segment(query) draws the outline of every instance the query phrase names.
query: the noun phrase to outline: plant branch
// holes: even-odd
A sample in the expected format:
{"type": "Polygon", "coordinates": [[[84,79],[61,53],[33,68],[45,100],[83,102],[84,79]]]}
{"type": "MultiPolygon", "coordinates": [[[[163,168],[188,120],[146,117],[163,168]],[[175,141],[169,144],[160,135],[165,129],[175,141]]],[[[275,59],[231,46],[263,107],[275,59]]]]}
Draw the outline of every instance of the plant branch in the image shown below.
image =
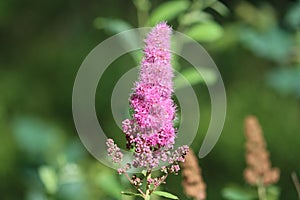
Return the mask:
{"type": "Polygon", "coordinates": [[[151,192],[155,191],[157,188],[158,187],[163,183],[168,176],[170,174],[165,174],[167,175],[164,175],[159,183],[160,184],[158,184],[153,188],[151,192]]]}
{"type": "Polygon", "coordinates": [[[298,199],[300,200],[300,184],[296,173],[294,171],[291,175],[293,182],[295,186],[296,190],[298,194],[298,199]]]}
{"type": "Polygon", "coordinates": [[[146,195],[138,186],[134,184],[133,180],[131,179],[127,173],[128,172],[124,172],[125,177],[126,177],[133,186],[145,197],[146,195]]]}

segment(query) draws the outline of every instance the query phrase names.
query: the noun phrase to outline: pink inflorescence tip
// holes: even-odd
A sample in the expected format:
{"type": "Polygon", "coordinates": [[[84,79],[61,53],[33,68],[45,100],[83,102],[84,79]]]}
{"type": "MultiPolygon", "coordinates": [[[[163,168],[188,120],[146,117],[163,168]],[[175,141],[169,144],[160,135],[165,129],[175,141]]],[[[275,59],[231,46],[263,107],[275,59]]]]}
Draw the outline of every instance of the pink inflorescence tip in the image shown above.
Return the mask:
{"type": "Polygon", "coordinates": [[[163,148],[168,149],[173,147],[175,136],[175,130],[173,126],[173,121],[175,117],[175,112],[176,108],[171,98],[173,90],[172,85],[172,80],[173,74],[171,64],[170,42],[171,28],[165,23],[160,23],[151,30],[145,41],[146,45],[144,49],[144,57],[142,61],[139,75],[139,79],[130,98],[130,105],[133,111],[132,118],[123,121],[123,131],[126,135],[127,143],[127,148],[135,148],[135,156],[134,165],[140,167],[154,167],[158,165],[159,160],[166,160],[167,155],[158,152],[163,148]]]}

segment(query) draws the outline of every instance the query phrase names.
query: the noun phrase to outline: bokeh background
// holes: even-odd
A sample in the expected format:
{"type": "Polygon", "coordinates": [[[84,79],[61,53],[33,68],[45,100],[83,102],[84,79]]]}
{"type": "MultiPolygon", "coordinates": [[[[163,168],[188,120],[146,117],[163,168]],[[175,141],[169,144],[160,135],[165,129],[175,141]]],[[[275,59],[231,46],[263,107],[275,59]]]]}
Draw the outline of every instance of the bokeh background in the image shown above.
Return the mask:
{"type": "MultiPolygon", "coordinates": [[[[207,188],[208,199],[224,199],[223,189],[229,185],[236,185],[247,188],[243,178],[245,141],[243,130],[243,121],[247,115],[252,114],[257,116],[263,128],[273,164],[281,169],[281,178],[277,185],[280,192],[280,199],[297,199],[297,194],[290,176],[294,170],[300,176],[300,1],[284,1],[272,0],[268,1],[214,0],[151,1],[145,0],[113,0],[33,1],[1,0],[0,5],[0,141],[0,199],[6,200],[23,199],[29,200],[52,199],[109,199],[134,199],[130,197],[121,197],[120,191],[130,189],[128,183],[113,170],[101,164],[89,154],[80,141],[74,126],[72,115],[72,89],[77,71],[87,54],[103,40],[121,31],[136,27],[151,26],[162,20],[166,20],[174,29],[185,33],[203,45],[218,66],[226,87],[228,108],[224,129],[219,141],[211,153],[199,161],[207,188]]],[[[128,54],[119,58],[108,68],[97,92],[96,104],[99,121],[109,135],[124,141],[120,135],[121,131],[114,120],[110,108],[110,99],[113,88],[119,78],[127,71],[136,65],[136,54],[128,54]]],[[[195,151],[199,150],[210,119],[210,101],[206,85],[214,83],[213,73],[210,82],[204,83],[200,75],[196,74],[184,60],[177,59],[174,64],[187,78],[193,85],[198,97],[201,110],[198,135],[192,146],[195,151]]],[[[181,185],[181,175],[169,177],[165,189],[177,195],[182,199],[189,199],[184,195],[181,185]]]]}

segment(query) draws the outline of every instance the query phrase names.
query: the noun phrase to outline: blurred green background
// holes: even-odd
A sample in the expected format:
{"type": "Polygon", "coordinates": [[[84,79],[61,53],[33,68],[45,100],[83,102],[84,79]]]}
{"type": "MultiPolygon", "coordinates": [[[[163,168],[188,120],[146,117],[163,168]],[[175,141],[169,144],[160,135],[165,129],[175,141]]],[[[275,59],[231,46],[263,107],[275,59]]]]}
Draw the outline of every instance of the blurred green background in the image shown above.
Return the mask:
{"type": "MultiPolygon", "coordinates": [[[[220,71],[226,87],[228,106],[225,126],[219,141],[211,153],[199,161],[207,187],[208,199],[222,199],[222,188],[232,183],[247,187],[243,180],[244,158],[244,148],[243,119],[251,113],[257,116],[262,125],[273,165],[281,168],[281,178],[278,184],[281,191],[280,199],[297,199],[297,194],[290,176],[293,171],[300,173],[300,12],[300,1],[257,1],[225,0],[221,1],[209,0],[157,1],[139,0],[63,1],[59,0],[45,1],[33,1],[1,0],[0,5],[0,110],[0,200],[24,199],[29,200],[52,199],[131,199],[120,195],[120,191],[130,188],[126,181],[113,170],[101,164],[88,153],[78,138],[72,118],[72,89],[77,71],[87,54],[98,44],[110,36],[124,30],[137,27],[151,26],[164,19],[176,30],[183,32],[201,43],[213,58],[220,71]]],[[[114,86],[120,76],[136,64],[135,55],[125,55],[116,60],[105,73],[102,86],[98,88],[96,103],[99,121],[106,131],[117,137],[121,132],[113,118],[110,108],[110,97],[114,86]]],[[[207,89],[200,76],[188,70],[188,64],[178,58],[175,65],[193,85],[199,99],[201,114],[199,133],[192,146],[195,151],[199,150],[210,119],[210,101],[207,89]]],[[[182,199],[188,199],[182,192],[180,175],[169,178],[165,189],[177,195],[182,199]]]]}

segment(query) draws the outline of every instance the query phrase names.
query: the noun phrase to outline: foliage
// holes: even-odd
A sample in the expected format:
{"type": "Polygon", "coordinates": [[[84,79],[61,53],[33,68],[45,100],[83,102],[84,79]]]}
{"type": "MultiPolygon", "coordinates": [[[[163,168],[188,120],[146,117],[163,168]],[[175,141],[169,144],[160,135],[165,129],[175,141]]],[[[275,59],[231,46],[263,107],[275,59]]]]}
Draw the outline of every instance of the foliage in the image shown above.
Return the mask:
{"type": "MultiPolygon", "coordinates": [[[[115,192],[132,190],[126,181],[91,157],[80,142],[72,121],[71,96],[73,83],[78,69],[84,58],[97,44],[113,34],[135,27],[149,26],[159,19],[168,20],[175,30],[190,34],[207,49],[218,66],[225,84],[228,100],[228,112],[222,136],[211,154],[203,160],[203,173],[208,183],[208,199],[234,198],[240,195],[249,196],[247,187],[221,190],[230,182],[240,183],[244,166],[243,151],[242,121],[247,114],[255,114],[260,118],[268,135],[268,146],[275,164],[282,169],[282,178],[278,185],[279,189],[269,188],[270,195],[275,196],[280,189],[280,199],[296,199],[297,195],[290,177],[290,172],[295,171],[300,175],[299,154],[299,87],[300,40],[299,27],[300,1],[247,1],[183,0],[179,3],[171,1],[160,1],[136,0],[132,2],[119,0],[115,1],[28,1],[0,0],[0,120],[0,187],[1,199],[5,200],[24,199],[28,200],[47,199],[103,199],[107,200],[122,199],[134,199],[115,192]],[[184,5],[180,8],[162,9],[171,3],[184,5]],[[161,13],[170,11],[174,12],[164,14],[167,19],[161,13]]],[[[178,69],[194,87],[200,100],[201,118],[198,134],[192,147],[198,149],[210,120],[210,104],[209,95],[200,74],[191,70],[185,62],[176,57],[178,69]]],[[[116,77],[138,61],[138,59],[129,56],[118,59],[106,72],[109,82],[99,85],[99,89],[105,91],[105,96],[111,96],[116,77]]],[[[96,107],[101,125],[116,135],[120,132],[109,110],[110,102],[103,97],[98,98],[96,107]]],[[[179,199],[187,199],[182,192],[179,177],[171,178],[165,188],[169,191],[175,191],[179,199]]],[[[208,71],[213,85],[215,75],[208,71]]],[[[156,195],[153,200],[164,199],[156,195]]]]}
{"type": "Polygon", "coordinates": [[[271,86],[283,94],[296,94],[298,97],[298,92],[299,84],[294,82],[295,76],[299,77],[297,73],[299,64],[299,24],[300,18],[299,16],[300,6],[299,1],[290,6],[283,19],[276,19],[274,8],[267,4],[266,4],[260,8],[258,8],[248,3],[242,2],[238,7],[237,12],[240,17],[246,21],[240,27],[240,37],[245,46],[250,49],[253,53],[270,60],[274,62],[274,64],[277,68],[269,72],[267,82],[271,86]],[[256,20],[250,20],[251,18],[249,14],[256,16],[256,20]],[[280,25],[284,22],[286,26],[280,25]]]}

